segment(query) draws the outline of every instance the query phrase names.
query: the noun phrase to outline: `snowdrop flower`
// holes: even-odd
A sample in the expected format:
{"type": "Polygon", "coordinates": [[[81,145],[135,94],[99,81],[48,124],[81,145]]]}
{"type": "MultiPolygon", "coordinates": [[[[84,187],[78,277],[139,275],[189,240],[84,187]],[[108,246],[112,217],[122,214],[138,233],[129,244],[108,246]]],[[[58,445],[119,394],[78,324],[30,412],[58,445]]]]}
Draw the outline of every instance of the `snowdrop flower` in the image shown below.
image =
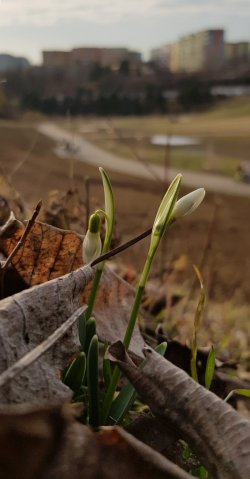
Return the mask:
{"type": "Polygon", "coordinates": [[[83,256],[83,260],[85,264],[88,264],[98,257],[101,253],[102,248],[102,244],[100,236],[100,217],[96,213],[90,216],[89,221],[88,230],[83,242],[82,252],[83,256]]]}
{"type": "Polygon", "coordinates": [[[176,203],[174,207],[172,215],[172,219],[178,219],[192,213],[196,210],[203,200],[205,195],[205,190],[204,188],[200,188],[198,189],[193,191],[179,199],[176,203]]]}

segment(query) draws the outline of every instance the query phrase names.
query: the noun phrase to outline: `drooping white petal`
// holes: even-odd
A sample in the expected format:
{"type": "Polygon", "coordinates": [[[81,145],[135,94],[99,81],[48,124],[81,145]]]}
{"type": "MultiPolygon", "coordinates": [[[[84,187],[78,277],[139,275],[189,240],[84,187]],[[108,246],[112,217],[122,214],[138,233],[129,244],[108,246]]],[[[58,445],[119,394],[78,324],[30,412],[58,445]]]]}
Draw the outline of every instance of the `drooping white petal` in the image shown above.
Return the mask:
{"type": "Polygon", "coordinates": [[[83,258],[84,264],[88,264],[96,259],[101,254],[102,246],[101,240],[99,232],[97,233],[92,233],[88,231],[84,239],[82,248],[83,258]]]}
{"type": "Polygon", "coordinates": [[[192,213],[196,210],[203,200],[205,196],[205,190],[204,188],[200,188],[198,189],[193,191],[179,199],[176,203],[173,210],[172,217],[172,218],[177,219],[183,217],[192,213]]]}

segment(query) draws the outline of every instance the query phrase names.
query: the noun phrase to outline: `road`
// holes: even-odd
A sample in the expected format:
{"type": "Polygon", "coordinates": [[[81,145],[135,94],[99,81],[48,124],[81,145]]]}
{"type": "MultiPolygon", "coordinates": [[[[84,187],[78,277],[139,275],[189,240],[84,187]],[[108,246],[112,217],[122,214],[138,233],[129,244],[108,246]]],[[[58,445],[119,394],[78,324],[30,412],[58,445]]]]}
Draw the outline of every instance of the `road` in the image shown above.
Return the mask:
{"type": "MultiPolygon", "coordinates": [[[[87,163],[93,166],[101,166],[108,170],[124,173],[143,179],[157,179],[163,182],[165,173],[163,166],[150,164],[145,164],[139,161],[123,158],[106,151],[86,140],[81,136],[74,133],[73,140],[73,144],[74,150],[68,149],[62,146],[57,146],[55,152],[61,157],[73,157],[77,160],[87,163]]],[[[250,185],[238,182],[233,179],[214,174],[184,170],[183,172],[183,184],[188,187],[193,188],[204,187],[206,190],[223,194],[250,197],[250,185]]],[[[37,128],[39,132],[54,140],[59,144],[72,144],[72,133],[52,123],[45,122],[38,125],[37,128]]],[[[173,179],[179,171],[171,166],[168,170],[168,179],[173,179]]]]}

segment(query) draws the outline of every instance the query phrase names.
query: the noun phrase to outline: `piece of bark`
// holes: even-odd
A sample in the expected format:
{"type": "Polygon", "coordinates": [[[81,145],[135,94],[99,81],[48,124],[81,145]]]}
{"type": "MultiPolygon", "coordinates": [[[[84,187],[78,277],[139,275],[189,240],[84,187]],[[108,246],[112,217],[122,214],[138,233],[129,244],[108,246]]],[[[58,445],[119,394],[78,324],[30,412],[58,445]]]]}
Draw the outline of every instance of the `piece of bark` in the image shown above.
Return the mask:
{"type": "Polygon", "coordinates": [[[144,353],[148,360],[141,371],[132,363],[120,341],[110,347],[109,358],[115,362],[134,385],[138,393],[144,402],[149,405],[154,415],[164,423],[173,427],[190,446],[210,473],[213,479],[244,479],[250,476],[250,422],[239,414],[229,405],[194,381],[184,372],[159,355],[149,347],[144,347],[144,353]]]}
{"type": "MultiPolygon", "coordinates": [[[[94,315],[96,319],[98,336],[103,342],[106,340],[110,343],[114,342],[114,338],[123,340],[132,309],[135,296],[135,289],[114,272],[113,272],[106,266],[103,273],[100,286],[97,295],[94,307],[94,315]]],[[[145,343],[139,330],[138,323],[136,323],[129,350],[137,356],[143,358],[142,349],[145,343]]],[[[85,303],[88,303],[88,300],[91,288],[91,282],[85,289],[83,298],[85,303]]]]}
{"type": "Polygon", "coordinates": [[[89,428],[78,423],[74,420],[69,407],[54,406],[46,409],[28,410],[17,408],[0,411],[0,477],[6,479],[15,479],[19,477],[23,479],[83,479],[124,479],[150,479],[155,476],[159,479],[191,479],[190,475],[138,440],[118,427],[102,428],[99,432],[95,433],[89,428]]]}
{"type": "MultiPolygon", "coordinates": [[[[93,278],[93,272],[91,268],[85,267],[58,279],[32,288],[0,301],[0,339],[1,343],[0,356],[0,372],[4,371],[49,336],[77,310],[81,303],[81,296],[86,284],[93,278]]],[[[79,350],[79,343],[77,327],[76,326],[67,332],[62,341],[60,341],[40,359],[6,386],[0,389],[0,402],[5,403],[28,402],[39,402],[47,399],[58,398],[66,400],[71,397],[70,390],[60,382],[60,374],[69,362],[73,354],[79,350]]]]}
{"type": "MultiPolygon", "coordinates": [[[[61,277],[34,287],[0,301],[0,339],[1,343],[0,356],[0,374],[49,336],[77,310],[80,305],[87,302],[89,292],[84,294],[85,287],[93,279],[94,269],[89,266],[86,266],[61,277]]],[[[5,387],[0,389],[0,402],[4,403],[27,402],[37,402],[55,397],[66,400],[70,398],[70,390],[60,382],[60,374],[69,363],[72,357],[80,349],[77,324],[57,344],[40,359],[5,387]]],[[[106,270],[103,275],[95,309],[97,324],[97,332],[101,340],[113,341],[124,336],[133,301],[134,290],[121,279],[110,271],[106,270]]],[[[130,350],[138,356],[142,355],[141,350],[144,343],[137,326],[136,326],[130,350]]]]}

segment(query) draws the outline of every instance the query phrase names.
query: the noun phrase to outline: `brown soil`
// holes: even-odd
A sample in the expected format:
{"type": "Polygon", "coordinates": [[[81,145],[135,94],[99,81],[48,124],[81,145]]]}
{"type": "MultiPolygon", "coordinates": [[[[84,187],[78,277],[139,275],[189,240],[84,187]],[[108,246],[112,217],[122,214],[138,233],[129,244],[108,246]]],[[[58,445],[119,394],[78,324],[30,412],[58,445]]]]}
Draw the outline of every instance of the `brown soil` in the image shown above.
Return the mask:
{"type": "MultiPolygon", "coordinates": [[[[250,298],[249,211],[249,200],[244,198],[207,194],[206,200],[195,214],[176,224],[169,233],[156,262],[153,274],[158,274],[159,270],[170,272],[170,277],[175,284],[191,285],[193,276],[191,263],[200,264],[210,298],[220,301],[234,300],[237,304],[246,304],[250,298]],[[188,266],[182,266],[174,261],[184,254],[188,259],[188,266]],[[177,266],[173,272],[173,264],[177,266]]],[[[49,192],[54,189],[64,192],[75,183],[84,200],[85,196],[84,177],[88,176],[93,180],[99,179],[99,174],[96,169],[79,162],[57,158],[52,150],[53,143],[41,135],[36,133],[31,127],[21,128],[22,124],[7,123],[0,123],[1,161],[2,174],[7,177],[26,203],[32,208],[41,197],[45,203],[49,192]]],[[[162,194],[156,182],[141,181],[115,173],[110,173],[110,177],[114,184],[114,189],[117,205],[117,229],[123,241],[150,227],[162,194]]],[[[140,272],[145,259],[148,240],[145,240],[120,256],[119,261],[135,266],[140,272]]],[[[102,185],[90,183],[90,198],[91,210],[103,203],[102,185]]]]}

